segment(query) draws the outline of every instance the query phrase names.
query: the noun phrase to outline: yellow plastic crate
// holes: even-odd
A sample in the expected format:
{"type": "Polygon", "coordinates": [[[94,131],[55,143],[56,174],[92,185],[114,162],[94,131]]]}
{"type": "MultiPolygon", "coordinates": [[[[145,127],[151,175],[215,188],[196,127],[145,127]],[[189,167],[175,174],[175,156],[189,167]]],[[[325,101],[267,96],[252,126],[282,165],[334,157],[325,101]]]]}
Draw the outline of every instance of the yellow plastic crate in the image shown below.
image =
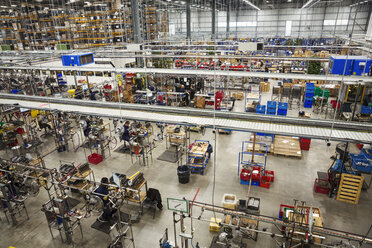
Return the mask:
{"type": "Polygon", "coordinates": [[[68,91],[68,92],[70,96],[74,96],[75,94],[75,89],[71,89],[69,90],[68,91]]]}
{"type": "Polygon", "coordinates": [[[220,218],[216,218],[216,221],[214,217],[213,217],[209,220],[211,221],[209,227],[209,231],[212,232],[219,232],[221,228],[221,226],[217,223],[221,223],[222,221],[220,218]]]}
{"type": "Polygon", "coordinates": [[[39,112],[39,110],[31,110],[30,113],[31,113],[31,117],[35,118],[36,117],[38,116],[39,112]]]}

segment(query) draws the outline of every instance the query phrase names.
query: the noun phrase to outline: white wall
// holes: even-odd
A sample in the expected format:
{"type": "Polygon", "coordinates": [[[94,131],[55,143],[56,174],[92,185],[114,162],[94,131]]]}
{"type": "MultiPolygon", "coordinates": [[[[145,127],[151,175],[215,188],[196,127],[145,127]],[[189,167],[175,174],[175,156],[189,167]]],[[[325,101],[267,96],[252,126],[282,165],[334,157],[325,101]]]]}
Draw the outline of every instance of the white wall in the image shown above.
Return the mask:
{"type": "MultiPolygon", "coordinates": [[[[232,11],[230,15],[230,23],[241,22],[249,23],[256,22],[258,26],[243,26],[230,28],[230,37],[272,37],[279,36],[284,37],[286,21],[291,19],[292,23],[292,37],[316,38],[321,37],[334,37],[334,32],[337,35],[343,35],[351,33],[354,21],[354,17],[356,8],[344,7],[320,7],[316,8],[308,8],[304,9],[298,8],[289,8],[257,11],[252,9],[238,12],[232,11]],[[337,20],[339,25],[323,25],[325,20],[337,20]]],[[[199,37],[210,37],[211,29],[211,12],[192,9],[191,20],[192,34],[194,38],[199,37]]],[[[169,12],[169,25],[175,27],[175,36],[185,35],[186,29],[186,13],[181,13],[169,12]]],[[[368,7],[358,9],[356,17],[356,23],[354,29],[354,34],[364,34],[368,16],[368,7]]],[[[226,11],[218,11],[216,17],[216,31],[219,38],[224,38],[226,33],[226,11]]]]}

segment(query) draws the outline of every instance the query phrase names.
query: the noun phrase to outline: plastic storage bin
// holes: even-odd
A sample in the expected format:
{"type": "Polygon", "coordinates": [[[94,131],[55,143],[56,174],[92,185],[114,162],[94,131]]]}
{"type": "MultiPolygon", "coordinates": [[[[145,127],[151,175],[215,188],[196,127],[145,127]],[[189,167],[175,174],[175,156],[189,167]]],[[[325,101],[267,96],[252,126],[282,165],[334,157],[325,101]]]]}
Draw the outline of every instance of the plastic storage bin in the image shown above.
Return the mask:
{"type": "Polygon", "coordinates": [[[328,194],[330,189],[329,186],[329,182],[322,180],[321,180],[318,178],[316,178],[314,184],[314,191],[317,193],[328,194]]]}
{"type": "Polygon", "coordinates": [[[286,116],[287,114],[288,107],[288,103],[280,102],[278,104],[277,115],[286,116]]]}
{"type": "Polygon", "coordinates": [[[265,114],[266,112],[266,106],[264,105],[257,105],[256,109],[256,113],[261,114],[265,114]]]}
{"type": "Polygon", "coordinates": [[[269,170],[265,170],[264,176],[268,178],[267,179],[270,181],[268,182],[274,182],[275,177],[274,175],[274,171],[269,170]]]}
{"type": "Polygon", "coordinates": [[[368,159],[372,159],[372,149],[364,149],[364,147],[361,151],[361,155],[362,154],[368,159]]]}
{"type": "Polygon", "coordinates": [[[270,184],[270,178],[267,176],[262,176],[260,182],[259,186],[265,188],[270,188],[270,187],[271,182],[270,184]]]}
{"type": "Polygon", "coordinates": [[[311,139],[309,138],[300,138],[300,146],[301,150],[308,150],[310,149],[311,139]]]}
{"type": "Polygon", "coordinates": [[[213,216],[210,220],[211,221],[209,227],[209,231],[212,232],[219,232],[221,228],[221,225],[219,223],[223,222],[222,221],[220,218],[216,218],[216,220],[213,216]]]}
{"type": "Polygon", "coordinates": [[[266,113],[269,115],[275,115],[276,113],[277,106],[277,102],[273,101],[268,101],[267,104],[267,109],[266,113]]]}
{"type": "Polygon", "coordinates": [[[251,171],[246,169],[242,169],[240,175],[240,179],[244,181],[248,181],[250,180],[251,172],[251,171]]]}
{"type": "Polygon", "coordinates": [[[88,156],[88,159],[89,163],[95,164],[99,164],[102,160],[103,162],[103,156],[99,154],[95,153],[92,153],[92,154],[88,156]]]}
{"type": "Polygon", "coordinates": [[[237,203],[237,199],[236,195],[230,194],[224,194],[222,202],[222,206],[225,208],[234,210],[235,208],[236,210],[237,203]]]}
{"type": "Polygon", "coordinates": [[[354,154],[350,153],[350,156],[352,160],[352,167],[356,170],[361,172],[370,173],[372,172],[372,165],[370,161],[362,154],[354,154]]]}

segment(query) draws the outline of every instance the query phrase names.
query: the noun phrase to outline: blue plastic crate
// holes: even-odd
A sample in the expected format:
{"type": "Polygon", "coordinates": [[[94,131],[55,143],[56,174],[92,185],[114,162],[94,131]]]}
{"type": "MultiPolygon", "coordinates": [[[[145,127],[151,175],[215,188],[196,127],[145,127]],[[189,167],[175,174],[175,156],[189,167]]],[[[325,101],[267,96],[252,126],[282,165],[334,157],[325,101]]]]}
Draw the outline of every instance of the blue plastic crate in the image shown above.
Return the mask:
{"type": "Polygon", "coordinates": [[[279,109],[278,108],[277,115],[284,116],[288,115],[287,114],[287,110],[279,109]]]}
{"type": "Polygon", "coordinates": [[[244,180],[240,179],[240,184],[247,185],[249,185],[249,181],[244,180]]]}
{"type": "Polygon", "coordinates": [[[288,103],[284,102],[279,102],[278,105],[278,109],[287,109],[288,107],[288,103]]]}
{"type": "Polygon", "coordinates": [[[267,109],[276,109],[277,103],[276,101],[267,101],[267,109]]]}
{"type": "Polygon", "coordinates": [[[362,154],[368,159],[372,159],[372,149],[364,149],[364,147],[361,151],[361,155],[362,154]]]}
{"type": "Polygon", "coordinates": [[[260,186],[260,181],[252,181],[251,184],[252,185],[256,186],[260,186]]]}
{"type": "Polygon", "coordinates": [[[16,94],[21,91],[21,89],[17,89],[15,90],[11,90],[11,93],[16,94]]]}
{"type": "MultiPolygon", "coordinates": [[[[259,186],[260,185],[260,181],[251,181],[251,185],[255,186],[259,186]]],[[[247,185],[249,185],[249,181],[247,180],[248,181],[245,180],[241,180],[240,178],[240,184],[247,185]]]]}
{"type": "Polygon", "coordinates": [[[372,107],[370,106],[366,106],[362,105],[361,108],[361,109],[360,113],[363,114],[371,114],[372,112],[372,107]]]}
{"type": "Polygon", "coordinates": [[[312,102],[305,102],[304,104],[304,108],[312,108],[312,102]]]}
{"type": "Polygon", "coordinates": [[[314,92],[305,92],[305,96],[306,98],[311,97],[311,99],[314,95],[314,92]]]}
{"type": "Polygon", "coordinates": [[[305,103],[306,101],[309,102],[311,102],[309,101],[313,102],[313,97],[305,97],[304,100],[305,103]]]}
{"type": "Polygon", "coordinates": [[[358,171],[367,173],[371,173],[372,171],[372,165],[370,161],[362,154],[354,154],[350,153],[350,156],[352,160],[352,168],[353,168],[358,171]]]}
{"type": "Polygon", "coordinates": [[[267,113],[265,114],[270,115],[276,115],[276,111],[274,110],[267,110],[267,113]]]}
{"type": "Polygon", "coordinates": [[[266,105],[257,105],[256,109],[256,113],[263,114],[267,113],[266,112],[266,105]]]}

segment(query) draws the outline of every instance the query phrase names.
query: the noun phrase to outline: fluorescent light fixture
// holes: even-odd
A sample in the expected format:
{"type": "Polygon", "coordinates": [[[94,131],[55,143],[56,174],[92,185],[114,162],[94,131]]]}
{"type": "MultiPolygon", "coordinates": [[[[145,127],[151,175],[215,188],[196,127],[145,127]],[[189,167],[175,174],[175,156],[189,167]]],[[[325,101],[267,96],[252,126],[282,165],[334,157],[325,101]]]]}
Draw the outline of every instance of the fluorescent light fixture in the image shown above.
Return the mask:
{"type": "Polygon", "coordinates": [[[302,10],[303,9],[307,7],[313,2],[316,0],[310,0],[302,6],[302,10]]]}
{"type": "Polygon", "coordinates": [[[259,8],[248,0],[243,0],[243,1],[255,9],[259,11],[262,9],[259,8]]]}

